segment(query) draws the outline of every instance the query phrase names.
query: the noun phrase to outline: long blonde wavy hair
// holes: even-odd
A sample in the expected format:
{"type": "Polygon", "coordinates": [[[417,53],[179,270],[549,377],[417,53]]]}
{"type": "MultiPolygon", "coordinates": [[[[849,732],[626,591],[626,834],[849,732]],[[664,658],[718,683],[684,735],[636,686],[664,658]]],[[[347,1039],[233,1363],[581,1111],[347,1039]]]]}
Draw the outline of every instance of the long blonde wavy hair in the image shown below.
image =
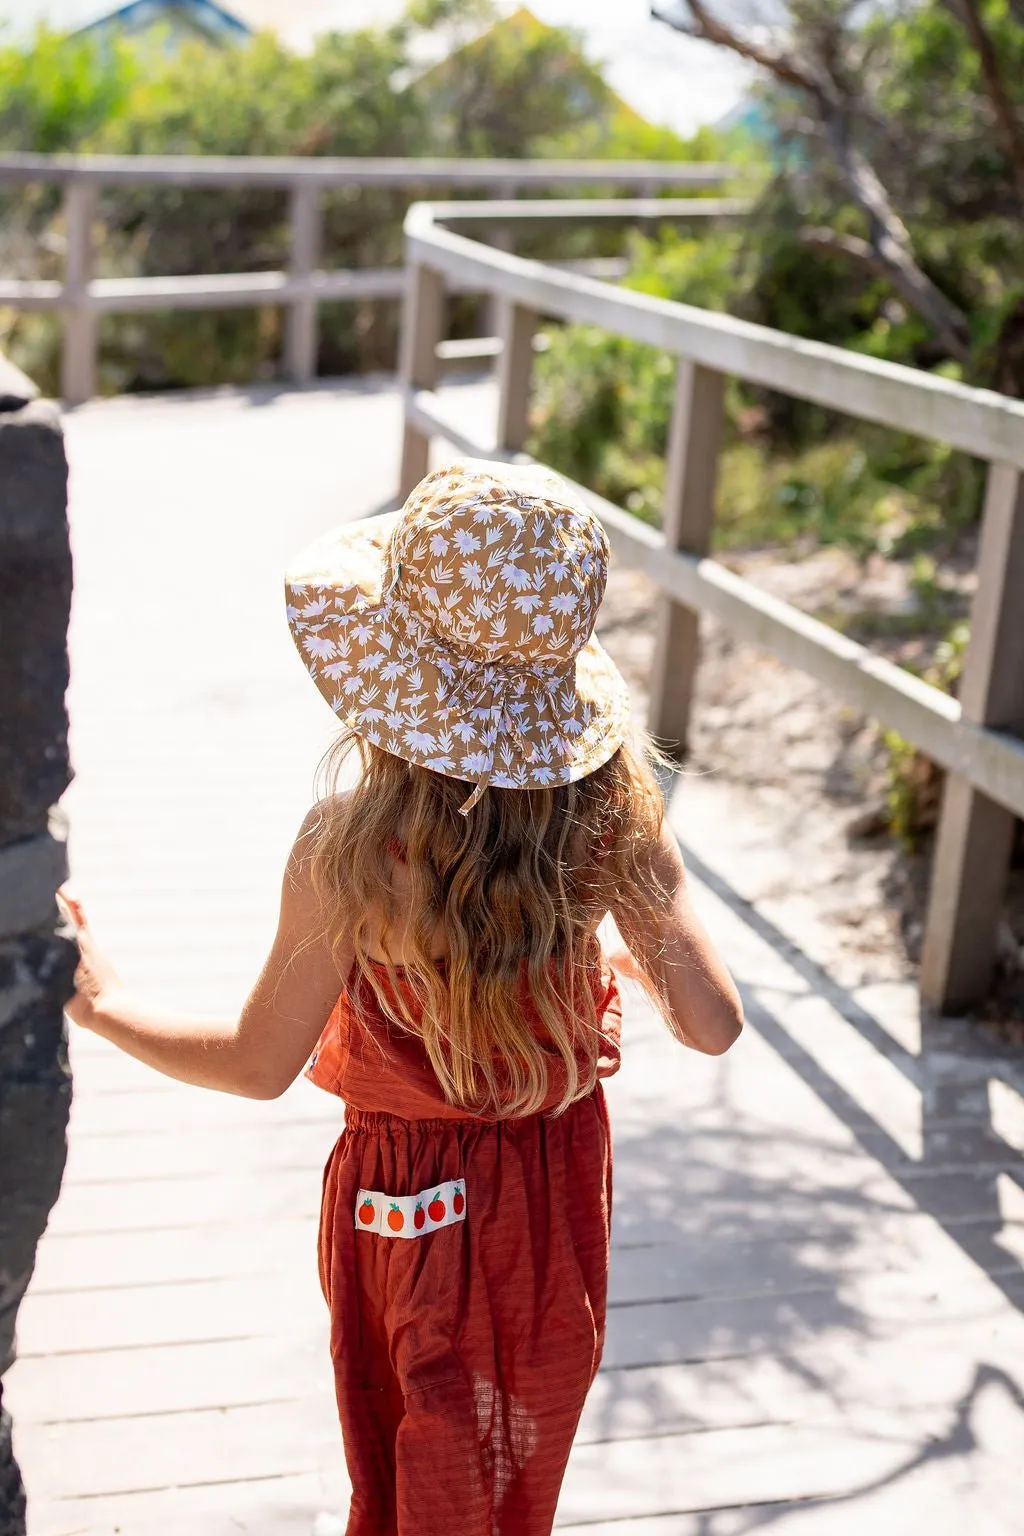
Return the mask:
{"type": "Polygon", "coordinates": [[[574,783],[552,788],[489,789],[465,816],[459,812],[473,786],[402,760],[346,731],[327,754],[320,819],[312,834],[311,875],[326,929],[336,943],[350,925],[358,984],[351,987],[352,1002],[359,1008],[365,980],[389,1023],[420,1036],[447,1101],[484,1117],[527,1115],[545,1106],[555,1083],[565,1086],[552,1112],[561,1112],[595,1085],[601,1041],[593,981],[601,956],[595,929],[614,901],[649,910],[655,897],[648,855],[659,835],[665,805],[651,767],[657,754],[645,738],[619,748],[605,765],[574,783]],[[359,752],[361,771],[354,789],[337,792],[351,750],[359,752]],[[405,869],[399,911],[394,840],[401,844],[405,869]],[[403,937],[401,965],[392,957],[391,944],[399,930],[403,937]],[[448,952],[442,967],[434,954],[440,929],[448,952]],[[533,1010],[524,1009],[524,984],[533,1010]]]}

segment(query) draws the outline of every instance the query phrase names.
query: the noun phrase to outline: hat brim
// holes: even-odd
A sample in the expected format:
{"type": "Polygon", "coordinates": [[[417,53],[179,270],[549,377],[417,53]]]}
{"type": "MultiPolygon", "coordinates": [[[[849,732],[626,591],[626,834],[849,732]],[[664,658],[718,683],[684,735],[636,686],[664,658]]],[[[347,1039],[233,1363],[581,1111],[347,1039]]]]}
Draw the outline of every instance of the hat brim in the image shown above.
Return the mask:
{"type": "Polygon", "coordinates": [[[315,685],[347,729],[400,758],[457,779],[508,788],[555,786],[581,779],[607,761],[630,733],[631,709],[628,685],[593,635],[569,666],[551,674],[479,663],[455,653],[381,590],[385,550],[401,513],[356,521],[332,530],[297,556],[286,573],[287,618],[295,644],[315,685]]]}

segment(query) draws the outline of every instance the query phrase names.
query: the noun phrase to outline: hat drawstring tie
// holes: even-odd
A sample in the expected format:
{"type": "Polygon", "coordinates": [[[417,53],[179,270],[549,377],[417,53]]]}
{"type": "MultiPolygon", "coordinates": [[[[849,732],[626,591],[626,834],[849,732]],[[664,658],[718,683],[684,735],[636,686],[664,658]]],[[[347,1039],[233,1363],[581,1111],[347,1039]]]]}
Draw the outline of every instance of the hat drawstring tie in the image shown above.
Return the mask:
{"type": "MultiPolygon", "coordinates": [[[[497,697],[491,711],[496,730],[503,729],[512,737],[518,750],[527,757],[531,753],[530,745],[515,711],[508,706],[508,694],[514,678],[507,676],[498,680],[495,686],[497,697]]],[[[460,814],[465,816],[478,802],[493,777],[496,743],[491,746],[490,760],[488,766],[476,784],[471,794],[459,809],[460,814]]],[[[554,684],[539,678],[554,718],[554,706],[551,694],[554,684]]],[[[471,708],[475,707],[484,690],[478,692],[471,708]]]]}
{"type": "MultiPolygon", "coordinates": [[[[489,762],[470,795],[459,809],[460,816],[468,816],[469,812],[478,802],[493,777],[496,741],[491,743],[489,762]]],[[[489,711],[495,730],[495,739],[504,719],[511,720],[512,716],[506,705],[506,695],[509,684],[507,679],[500,679],[494,685],[497,695],[496,701],[489,711]]],[[[477,693],[470,709],[478,708],[478,701],[488,686],[486,683],[477,693]]]]}

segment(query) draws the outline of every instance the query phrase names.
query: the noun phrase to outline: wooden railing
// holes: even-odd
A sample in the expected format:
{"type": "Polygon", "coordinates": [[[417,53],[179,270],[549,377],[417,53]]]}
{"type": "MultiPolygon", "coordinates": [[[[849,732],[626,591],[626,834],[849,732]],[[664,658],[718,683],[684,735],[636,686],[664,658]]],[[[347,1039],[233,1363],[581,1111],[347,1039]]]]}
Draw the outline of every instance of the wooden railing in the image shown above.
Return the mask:
{"type": "MultiPolygon", "coordinates": [[[[658,630],[651,686],[650,728],[679,752],[685,749],[698,649],[698,613],[711,613],[735,633],[821,681],[841,700],[902,734],[949,771],[937,841],[921,971],[922,997],[943,1011],[955,1011],[983,997],[990,981],[1016,817],[1024,816],[1024,602],[1024,402],[691,307],[620,288],[483,245],[452,228],[452,207],[417,204],[405,222],[410,281],[403,323],[401,370],[405,391],[405,421],[400,480],[403,498],[426,470],[430,437],[440,435],[470,455],[521,458],[527,431],[534,333],[542,316],[587,323],[667,351],[678,359],[661,534],[581,487],[602,518],[617,557],[648,575],[659,590],[658,630]],[[854,417],[946,443],[989,462],[970,640],[956,700],[709,560],[725,385],[729,375],[854,417]],[[475,442],[436,392],[446,289],[468,283],[495,296],[503,308],[497,442],[475,442]]],[[[474,218],[487,219],[487,205],[475,204],[474,218]]]]}
{"type": "MultiPolygon", "coordinates": [[[[673,162],[587,162],[474,160],[99,156],[71,157],[26,154],[0,156],[0,183],[55,183],[64,187],[66,255],[63,281],[0,280],[0,304],[24,310],[59,310],[64,321],[60,393],[68,404],[80,403],[95,394],[99,315],[175,308],[198,309],[279,305],[286,306],[285,369],[291,379],[302,382],[316,375],[319,303],[334,300],[401,298],[406,283],[403,269],[320,270],[322,192],[332,187],[399,187],[420,195],[425,187],[494,191],[507,203],[522,189],[601,187],[643,191],[645,198],[626,216],[618,200],[586,199],[588,217],[596,222],[705,218],[740,212],[745,204],[709,198],[671,199],[656,195],[668,189],[719,189],[729,172],[727,167],[673,162]],[[134,278],[94,278],[93,268],[97,197],[100,188],[129,185],[200,187],[279,187],[290,195],[290,263],[287,271],[134,278]]],[[[552,200],[534,206],[535,220],[558,219],[570,204],[552,200]]],[[[489,227],[505,226],[503,203],[496,203],[481,217],[489,227]]]]}

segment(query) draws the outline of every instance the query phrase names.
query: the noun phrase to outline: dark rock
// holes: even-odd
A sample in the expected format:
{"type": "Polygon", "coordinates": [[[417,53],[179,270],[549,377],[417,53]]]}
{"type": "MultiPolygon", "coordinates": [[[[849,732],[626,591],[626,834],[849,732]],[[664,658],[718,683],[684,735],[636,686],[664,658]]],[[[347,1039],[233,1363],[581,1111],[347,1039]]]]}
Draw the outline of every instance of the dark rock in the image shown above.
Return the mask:
{"type": "MultiPolygon", "coordinates": [[[[53,893],[64,869],[63,843],[52,810],[70,779],[64,697],[68,675],[66,635],[71,593],[71,566],[66,515],[67,469],[58,416],[52,407],[38,401],[10,414],[13,396],[0,369],[0,719],[4,724],[0,740],[0,1378],[14,1358],[16,1313],[33,1272],[37,1244],[59,1191],[64,1167],[71,1089],[63,1006],[72,991],[78,948],[61,928],[53,893]]],[[[13,1450],[11,1421],[0,1400],[0,1536],[26,1536],[26,1496],[13,1450]]]]}
{"type": "Polygon", "coordinates": [[[59,418],[52,404],[36,401],[15,414],[0,414],[0,721],[0,846],[46,831],[49,811],[70,780],[64,697],[68,680],[66,633],[71,591],[71,563],[66,515],[67,469],[59,418]]]}

